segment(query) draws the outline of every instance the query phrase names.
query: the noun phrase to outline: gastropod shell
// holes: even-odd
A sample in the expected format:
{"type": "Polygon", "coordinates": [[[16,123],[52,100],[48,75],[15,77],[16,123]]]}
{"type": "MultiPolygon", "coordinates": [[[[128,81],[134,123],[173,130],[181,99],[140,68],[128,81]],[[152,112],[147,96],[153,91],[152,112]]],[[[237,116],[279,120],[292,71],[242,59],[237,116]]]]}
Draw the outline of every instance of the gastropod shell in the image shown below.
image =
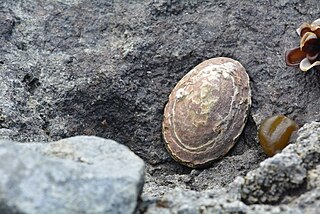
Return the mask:
{"type": "Polygon", "coordinates": [[[236,142],[244,127],[251,103],[251,92],[249,84],[249,77],[244,68],[238,61],[224,57],[219,57],[206,60],[195,67],[180,80],[174,88],[169,96],[169,100],[165,107],[162,131],[166,147],[169,152],[175,160],[189,167],[195,168],[207,166],[215,160],[225,155],[233,146],[236,142]]]}

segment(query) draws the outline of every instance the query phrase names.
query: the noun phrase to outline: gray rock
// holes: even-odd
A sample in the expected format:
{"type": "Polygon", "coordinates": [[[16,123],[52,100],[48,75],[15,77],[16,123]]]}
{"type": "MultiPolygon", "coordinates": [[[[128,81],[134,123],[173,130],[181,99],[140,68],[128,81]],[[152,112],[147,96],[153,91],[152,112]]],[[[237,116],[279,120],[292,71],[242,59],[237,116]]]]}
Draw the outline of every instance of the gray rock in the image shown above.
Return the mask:
{"type": "Polygon", "coordinates": [[[315,169],[309,170],[307,176],[307,185],[308,183],[307,189],[309,189],[320,188],[320,165],[317,165],[315,169]]]}
{"type": "Polygon", "coordinates": [[[174,189],[166,194],[161,198],[147,207],[149,208],[143,213],[150,214],[165,214],[169,213],[178,214],[186,214],[190,213],[194,214],[201,213],[207,214],[214,213],[248,213],[252,214],[257,213],[276,213],[278,214],[283,213],[294,214],[296,213],[300,214],[305,213],[300,209],[296,209],[286,205],[273,206],[267,205],[247,205],[243,202],[235,198],[222,189],[218,190],[210,190],[199,192],[190,190],[174,189]]]}
{"type": "MultiPolygon", "coordinates": [[[[301,73],[298,69],[286,67],[283,60],[284,50],[293,47],[299,43],[295,30],[302,22],[317,18],[316,0],[304,2],[301,7],[295,7],[296,2],[292,1],[281,4],[269,4],[262,0],[254,2],[247,0],[240,4],[233,0],[211,2],[203,1],[150,0],[146,1],[103,1],[68,0],[64,2],[51,0],[23,1],[0,0],[1,31],[4,35],[0,39],[0,115],[4,116],[0,126],[12,130],[1,134],[8,138],[20,141],[41,141],[56,140],[70,136],[86,134],[114,139],[125,144],[148,163],[148,174],[154,165],[161,167],[159,175],[166,174],[186,174],[191,172],[172,161],[164,146],[161,136],[161,125],[163,108],[174,85],[192,68],[203,60],[217,56],[226,56],[236,59],[243,64],[250,76],[253,96],[252,115],[245,131],[235,149],[230,152],[229,156],[238,155],[245,167],[237,169],[234,163],[220,169],[236,168],[224,177],[222,172],[213,177],[214,182],[193,185],[205,190],[209,186],[224,186],[237,175],[243,175],[257,166],[265,156],[259,155],[260,159],[251,160],[244,154],[246,150],[260,151],[254,139],[256,125],[266,116],[281,113],[285,113],[301,125],[308,121],[320,119],[320,107],[316,104],[319,99],[319,72],[301,73]]],[[[168,183],[164,177],[159,176],[166,187],[168,183]]]]}
{"type": "Polygon", "coordinates": [[[245,202],[250,204],[259,203],[275,204],[280,202],[286,192],[291,189],[294,189],[300,186],[304,181],[306,179],[307,173],[306,169],[302,165],[302,161],[296,153],[291,155],[282,153],[276,155],[272,158],[267,159],[261,163],[259,168],[248,173],[245,177],[245,181],[244,186],[242,190],[242,197],[245,202]]]}
{"type": "Polygon", "coordinates": [[[161,197],[153,201],[149,201],[145,213],[151,214],[156,213],[278,213],[276,214],[285,213],[291,214],[318,213],[320,205],[319,196],[320,196],[319,179],[320,169],[319,165],[320,149],[320,122],[312,122],[303,126],[298,132],[298,137],[297,141],[286,148],[280,153],[260,163],[258,168],[249,172],[246,176],[237,178],[225,188],[218,187],[214,189],[203,191],[195,191],[187,189],[175,189],[166,193],[161,197]]]}
{"type": "MultiPolygon", "coordinates": [[[[235,200],[228,196],[229,203],[228,204],[225,197],[219,197],[227,195],[224,189],[213,190],[200,192],[191,190],[188,190],[177,188],[166,194],[161,198],[154,203],[149,206],[146,213],[192,213],[217,213],[228,210],[232,210],[232,204],[235,200]],[[222,206],[222,204],[226,206],[226,210],[222,206]]],[[[246,205],[240,202],[244,207],[242,211],[245,211],[246,205]]],[[[237,207],[238,209],[241,205],[237,207]]]]}
{"type": "MultiPolygon", "coordinates": [[[[0,0],[0,137],[17,141],[51,141],[78,135],[94,135],[115,140],[126,145],[146,162],[147,175],[143,196],[146,201],[156,199],[177,187],[201,192],[209,189],[226,187],[238,176],[244,176],[250,171],[259,167],[259,163],[268,157],[262,151],[256,139],[257,127],[266,116],[284,114],[296,121],[300,126],[311,121],[320,121],[320,112],[319,97],[320,91],[319,72],[314,69],[304,73],[297,68],[287,67],[284,62],[284,51],[300,44],[295,30],[301,23],[319,18],[318,1],[282,0],[278,2],[262,0],[250,1],[221,0],[213,1],[192,0],[184,1],[172,0],[118,1],[96,0],[92,1],[80,0],[57,1],[53,0],[26,0],[22,1],[0,0]],[[235,147],[223,158],[205,170],[192,170],[181,166],[172,160],[165,148],[161,135],[161,127],[163,108],[173,87],[189,70],[202,61],[215,56],[224,56],[233,58],[241,62],[249,73],[252,92],[252,104],[251,113],[244,131],[235,147]]],[[[318,158],[310,154],[310,162],[301,157],[308,178],[309,169],[308,162],[313,163],[312,158],[318,158]]]]}
{"type": "Polygon", "coordinates": [[[319,201],[320,195],[320,187],[313,189],[306,192],[300,195],[299,197],[292,201],[292,207],[296,207],[297,212],[303,213],[304,214],[309,213],[307,214],[312,214],[319,213],[320,205],[320,199],[319,201]]]}
{"type": "Polygon", "coordinates": [[[320,150],[320,127],[319,122],[311,122],[306,124],[301,128],[299,129],[298,134],[299,136],[296,143],[287,147],[284,151],[284,153],[289,153],[287,154],[295,153],[299,155],[303,162],[303,166],[307,169],[309,169],[314,168],[316,164],[319,164],[320,160],[320,154],[319,156],[320,150]]]}
{"type": "Polygon", "coordinates": [[[18,143],[5,140],[0,141],[0,192],[0,213],[7,213],[98,213],[133,213],[136,207],[138,198],[141,192],[144,181],[144,162],[127,148],[113,141],[95,137],[78,136],[50,143],[18,143]]]}
{"type": "MultiPolygon", "coordinates": [[[[273,157],[261,162],[259,168],[248,173],[245,177],[245,181],[241,192],[242,198],[248,204],[260,203],[275,204],[281,203],[281,200],[291,192],[299,188],[306,188],[302,186],[306,181],[308,174],[308,172],[314,165],[319,164],[320,156],[320,122],[313,122],[303,126],[298,133],[299,137],[295,143],[288,146],[281,153],[277,154],[273,157]]],[[[313,179],[310,174],[315,173],[313,169],[312,171],[309,171],[309,178],[313,179]]],[[[318,171],[318,167],[314,170],[318,171]]]]}

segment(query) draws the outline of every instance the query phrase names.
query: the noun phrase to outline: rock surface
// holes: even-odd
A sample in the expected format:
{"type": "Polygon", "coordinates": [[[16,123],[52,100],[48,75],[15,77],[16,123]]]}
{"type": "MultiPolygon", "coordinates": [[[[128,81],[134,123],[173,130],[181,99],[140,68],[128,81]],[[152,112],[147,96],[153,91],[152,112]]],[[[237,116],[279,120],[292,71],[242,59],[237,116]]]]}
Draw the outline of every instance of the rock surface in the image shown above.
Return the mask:
{"type": "MultiPolygon", "coordinates": [[[[298,68],[286,67],[284,60],[284,50],[297,46],[299,39],[295,30],[301,23],[319,18],[318,1],[314,0],[273,1],[261,0],[252,1],[220,0],[214,1],[192,0],[188,1],[166,0],[127,1],[81,0],[58,1],[54,0],[26,0],[22,1],[0,0],[0,138],[21,142],[36,141],[53,141],[76,135],[93,135],[114,140],[127,146],[146,162],[146,181],[142,196],[147,201],[155,200],[176,187],[194,191],[196,195],[214,188],[225,188],[238,176],[244,176],[250,171],[258,167],[260,162],[267,158],[260,148],[256,138],[257,128],[264,117],[279,114],[283,114],[296,121],[300,127],[311,121],[320,121],[320,72],[313,70],[303,74],[298,68]],[[207,59],[219,56],[229,57],[239,61],[246,69],[249,75],[252,92],[252,104],[251,113],[244,131],[235,147],[225,157],[204,170],[192,170],[175,163],[166,151],[161,134],[161,124],[163,117],[163,108],[174,85],[194,66],[207,59]]],[[[274,193],[280,198],[283,191],[291,191],[291,186],[287,186],[280,192],[274,193]]],[[[306,195],[305,199],[295,202],[304,204],[312,199],[306,195]]],[[[307,171],[307,180],[313,173],[307,167],[303,166],[307,171]]],[[[302,165],[308,164],[306,160],[300,157],[302,165]]],[[[313,189],[313,198],[317,197],[317,191],[313,189]]],[[[262,201],[257,193],[257,198],[252,200],[262,201]]],[[[315,208],[315,204],[307,207],[315,208]]],[[[280,163],[284,166],[290,163],[280,163]]],[[[260,207],[270,205],[256,205],[260,207]]]]}
{"type": "Polygon", "coordinates": [[[136,207],[139,195],[141,194],[144,180],[144,162],[127,148],[111,140],[107,140],[96,137],[78,136],[50,143],[18,143],[5,140],[0,140],[0,173],[1,177],[0,182],[0,213],[102,213],[133,213],[136,207]]]}
{"type": "Polygon", "coordinates": [[[285,213],[311,213],[317,213],[320,206],[320,202],[319,198],[320,194],[319,181],[320,167],[320,122],[312,122],[304,126],[299,130],[297,142],[287,147],[280,153],[263,161],[257,169],[251,171],[243,177],[238,177],[230,184],[224,188],[213,189],[200,192],[178,188],[165,194],[162,198],[150,202],[147,206],[143,208],[145,213],[200,213],[285,213]]]}
{"type": "MultiPolygon", "coordinates": [[[[278,154],[273,157],[261,162],[259,168],[248,173],[245,178],[244,186],[241,192],[242,198],[246,203],[251,204],[257,203],[280,204],[284,197],[289,196],[299,189],[303,189],[307,181],[308,171],[316,166],[320,163],[320,123],[313,122],[302,127],[298,132],[299,136],[296,143],[288,146],[284,149],[282,153],[278,154]]],[[[312,178],[313,170],[309,176],[312,178]]],[[[319,168],[315,168],[316,172],[319,168]]]]}

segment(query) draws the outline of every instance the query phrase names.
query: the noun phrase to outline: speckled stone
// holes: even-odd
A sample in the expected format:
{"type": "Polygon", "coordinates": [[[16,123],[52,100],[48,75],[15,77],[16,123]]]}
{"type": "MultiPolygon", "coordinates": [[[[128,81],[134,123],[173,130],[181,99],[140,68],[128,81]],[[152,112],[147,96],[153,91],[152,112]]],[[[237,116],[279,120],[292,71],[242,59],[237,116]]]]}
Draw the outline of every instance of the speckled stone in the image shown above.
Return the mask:
{"type": "Polygon", "coordinates": [[[60,214],[67,213],[94,213],[98,214],[113,213],[133,213],[136,207],[138,196],[140,195],[144,181],[144,162],[126,147],[114,141],[96,137],[79,136],[48,143],[20,143],[4,140],[0,140],[0,157],[2,161],[0,163],[0,209],[1,213],[56,213],[60,214]]]}

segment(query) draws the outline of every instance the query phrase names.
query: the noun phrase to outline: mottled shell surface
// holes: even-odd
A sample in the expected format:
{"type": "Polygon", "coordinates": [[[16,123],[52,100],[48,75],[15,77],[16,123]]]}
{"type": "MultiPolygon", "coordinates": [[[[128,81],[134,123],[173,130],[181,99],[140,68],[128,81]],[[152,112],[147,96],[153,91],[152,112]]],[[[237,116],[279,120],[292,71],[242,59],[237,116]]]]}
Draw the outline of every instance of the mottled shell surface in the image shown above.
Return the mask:
{"type": "Polygon", "coordinates": [[[215,160],[223,156],[233,147],[244,127],[251,103],[251,92],[249,84],[249,78],[244,68],[238,61],[229,58],[219,57],[207,60],[201,63],[194,68],[179,81],[169,96],[169,100],[164,111],[164,117],[162,130],[167,149],[174,159],[184,165],[194,168],[206,166],[215,160]]]}

